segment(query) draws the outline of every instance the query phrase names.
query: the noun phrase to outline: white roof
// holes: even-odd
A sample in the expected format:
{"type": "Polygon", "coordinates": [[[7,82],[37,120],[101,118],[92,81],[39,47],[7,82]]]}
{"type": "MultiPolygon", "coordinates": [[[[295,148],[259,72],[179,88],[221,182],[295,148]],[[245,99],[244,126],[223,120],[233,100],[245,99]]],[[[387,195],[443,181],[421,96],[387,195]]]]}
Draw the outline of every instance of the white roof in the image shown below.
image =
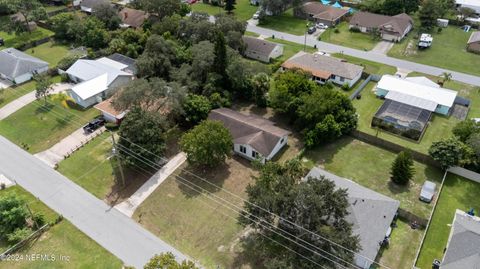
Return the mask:
{"type": "Polygon", "coordinates": [[[104,74],[99,76],[81,83],[74,86],[73,86],[71,90],[76,93],[79,97],[85,100],[95,95],[104,91],[108,88],[109,83],[108,82],[108,74],[104,74]]]}
{"type": "Polygon", "coordinates": [[[448,107],[452,107],[454,102],[457,95],[456,91],[440,88],[433,87],[422,84],[417,83],[404,79],[389,75],[384,75],[377,84],[377,88],[388,91],[388,92],[392,91],[401,93],[407,95],[433,102],[448,107]]]}
{"type": "Polygon", "coordinates": [[[109,66],[118,70],[122,70],[128,67],[129,66],[122,63],[115,61],[106,57],[103,57],[98,59],[97,58],[96,62],[100,62],[101,63],[109,66]]]}
{"type": "Polygon", "coordinates": [[[131,74],[123,71],[119,65],[126,66],[120,63],[116,64],[110,63],[106,64],[107,61],[101,59],[95,60],[87,60],[81,59],[76,61],[70,68],[66,70],[66,73],[70,75],[78,78],[83,81],[89,80],[106,73],[108,74],[108,85],[119,76],[122,75],[128,76],[132,76],[131,74]]]}
{"type": "Polygon", "coordinates": [[[398,92],[393,91],[389,91],[385,97],[385,99],[387,99],[410,105],[416,107],[430,111],[434,112],[436,108],[438,104],[432,101],[420,98],[410,95],[398,92]]]}
{"type": "Polygon", "coordinates": [[[480,7],[480,0],[456,0],[456,4],[462,5],[475,6],[480,7]]]}
{"type": "Polygon", "coordinates": [[[405,79],[412,82],[419,84],[421,84],[427,86],[438,88],[440,88],[440,86],[438,84],[431,80],[425,77],[406,77],[405,79]]]}

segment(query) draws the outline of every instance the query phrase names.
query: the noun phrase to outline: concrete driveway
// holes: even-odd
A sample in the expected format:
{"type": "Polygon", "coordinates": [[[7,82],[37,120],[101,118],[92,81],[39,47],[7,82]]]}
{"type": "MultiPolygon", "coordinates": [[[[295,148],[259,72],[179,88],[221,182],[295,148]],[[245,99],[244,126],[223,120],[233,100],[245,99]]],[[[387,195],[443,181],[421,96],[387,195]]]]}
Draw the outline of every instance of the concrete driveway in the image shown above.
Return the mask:
{"type": "Polygon", "coordinates": [[[387,55],[388,51],[392,48],[394,44],[393,42],[385,41],[380,41],[371,51],[371,52],[375,53],[384,54],[382,55],[387,55]]]}

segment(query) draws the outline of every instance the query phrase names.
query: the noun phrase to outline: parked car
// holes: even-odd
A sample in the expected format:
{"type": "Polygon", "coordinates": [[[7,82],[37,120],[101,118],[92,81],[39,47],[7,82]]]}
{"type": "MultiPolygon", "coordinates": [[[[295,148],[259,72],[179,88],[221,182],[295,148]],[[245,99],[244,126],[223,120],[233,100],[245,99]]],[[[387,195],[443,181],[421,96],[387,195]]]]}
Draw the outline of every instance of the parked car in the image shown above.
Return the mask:
{"type": "Polygon", "coordinates": [[[105,125],[105,120],[102,116],[102,118],[96,118],[91,121],[84,126],[83,129],[86,134],[88,134],[92,133],[100,127],[105,125]]]}
{"type": "Polygon", "coordinates": [[[328,26],[326,24],[322,23],[317,23],[316,26],[316,28],[321,29],[328,29],[328,26]]]}
{"type": "Polygon", "coordinates": [[[312,34],[316,32],[316,28],[314,27],[309,27],[307,31],[309,33],[307,34],[312,34]]]}
{"type": "Polygon", "coordinates": [[[4,46],[4,39],[2,38],[0,38],[0,46],[4,46]]]}
{"type": "Polygon", "coordinates": [[[254,16],[253,14],[253,19],[256,20],[258,20],[260,16],[260,11],[256,11],[258,12],[255,12],[254,16]]]}
{"type": "Polygon", "coordinates": [[[433,200],[433,195],[434,197],[436,186],[436,184],[432,182],[427,180],[423,185],[421,190],[419,199],[422,201],[429,203],[433,200]]]}

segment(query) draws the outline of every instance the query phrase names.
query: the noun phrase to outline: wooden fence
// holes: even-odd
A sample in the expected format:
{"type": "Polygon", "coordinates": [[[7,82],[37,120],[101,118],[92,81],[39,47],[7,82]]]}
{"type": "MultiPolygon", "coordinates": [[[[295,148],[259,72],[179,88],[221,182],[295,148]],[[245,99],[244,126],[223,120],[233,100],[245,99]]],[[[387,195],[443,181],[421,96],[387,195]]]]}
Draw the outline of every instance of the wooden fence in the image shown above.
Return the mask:
{"type": "Polygon", "coordinates": [[[0,254],[0,260],[1,262],[2,258],[12,253],[13,253],[25,245],[32,240],[36,238],[42,234],[45,230],[49,228],[49,224],[45,224],[45,225],[35,231],[26,238],[16,244],[8,249],[4,252],[0,254]]]}

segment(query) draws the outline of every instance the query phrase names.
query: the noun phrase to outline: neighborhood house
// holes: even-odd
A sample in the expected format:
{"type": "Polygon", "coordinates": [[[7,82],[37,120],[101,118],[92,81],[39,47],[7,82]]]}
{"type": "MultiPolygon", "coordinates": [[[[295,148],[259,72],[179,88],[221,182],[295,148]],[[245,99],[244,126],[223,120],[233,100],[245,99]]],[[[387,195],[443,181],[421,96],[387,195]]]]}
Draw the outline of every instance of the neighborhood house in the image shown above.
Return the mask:
{"type": "Polygon", "coordinates": [[[245,47],[244,55],[249,58],[261,61],[262,62],[269,63],[271,59],[274,59],[281,56],[283,53],[283,46],[275,43],[252,37],[244,36],[242,37],[245,47]]]}
{"type": "Polygon", "coordinates": [[[224,108],[220,108],[211,111],[207,119],[220,121],[230,132],[233,138],[234,148],[235,153],[249,160],[260,160],[263,164],[266,161],[271,160],[287,143],[289,132],[274,125],[274,123],[258,116],[250,115],[245,115],[239,112],[224,108]]]}
{"type": "Polygon", "coordinates": [[[347,84],[351,87],[360,79],[363,72],[363,67],[345,61],[341,59],[331,57],[318,54],[311,54],[303,52],[299,52],[283,63],[282,66],[283,70],[290,69],[300,69],[311,74],[312,75],[312,79],[318,83],[323,84],[329,81],[339,85],[343,85],[347,84]]]}
{"type": "Polygon", "coordinates": [[[39,59],[29,55],[23,52],[13,48],[8,48],[0,51],[0,78],[8,80],[14,83],[19,84],[29,80],[36,74],[44,73],[44,72],[48,71],[48,63],[39,59]]]}
{"type": "Polygon", "coordinates": [[[455,1],[457,9],[463,8],[467,8],[471,9],[475,11],[475,13],[480,15],[480,0],[457,0],[455,1]]]}
{"type": "Polygon", "coordinates": [[[111,122],[118,124],[120,124],[124,117],[126,113],[125,111],[120,111],[114,108],[114,107],[112,103],[112,98],[103,101],[95,105],[94,108],[95,108],[101,112],[103,117],[106,121],[111,122]]]}
{"type": "Polygon", "coordinates": [[[439,269],[477,268],[480,263],[480,218],[478,217],[472,216],[458,209],[457,208],[453,221],[446,249],[444,252],[444,256],[439,269]]]}
{"type": "Polygon", "coordinates": [[[294,11],[295,16],[300,18],[307,19],[319,23],[324,23],[325,25],[332,26],[339,24],[344,17],[349,14],[348,9],[337,8],[332,6],[324,5],[318,2],[306,2],[303,6],[299,8],[295,8],[294,11]]]}
{"type": "Polygon", "coordinates": [[[388,242],[391,231],[391,225],[395,218],[400,202],[378,193],[349,180],[330,173],[318,167],[313,167],[305,178],[319,178],[323,177],[334,182],[338,189],[347,189],[349,206],[347,209],[349,213],[345,219],[352,224],[352,233],[359,236],[361,249],[354,257],[354,262],[359,268],[369,269],[382,246],[388,242]]]}
{"type": "Polygon", "coordinates": [[[472,33],[467,43],[467,51],[475,53],[480,53],[480,31],[478,31],[472,33]]]}
{"type": "Polygon", "coordinates": [[[117,87],[127,83],[133,78],[133,74],[127,71],[128,65],[115,61],[106,57],[95,60],[85,60],[81,59],[76,61],[66,72],[70,79],[78,84],[72,87],[68,92],[69,96],[73,98],[76,103],[85,108],[100,102],[113,93],[117,87]]]}
{"type": "MultiPolygon", "coordinates": [[[[95,5],[96,6],[102,4],[111,4],[110,1],[106,0],[81,0],[79,5],[80,5],[81,12],[82,11],[90,14],[94,12],[95,5]]],[[[74,5],[76,4],[75,2],[74,5]]]]}
{"type": "Polygon", "coordinates": [[[140,28],[148,17],[148,14],[144,11],[125,7],[119,12],[119,16],[122,22],[119,27],[126,28],[136,28],[134,29],[140,28]]]}
{"type": "Polygon", "coordinates": [[[408,15],[404,13],[393,16],[389,16],[376,14],[367,12],[356,12],[351,19],[349,25],[349,29],[357,29],[364,33],[369,33],[376,29],[378,30],[380,35],[383,40],[398,42],[402,40],[410,31],[413,27],[413,19],[408,15]]]}

